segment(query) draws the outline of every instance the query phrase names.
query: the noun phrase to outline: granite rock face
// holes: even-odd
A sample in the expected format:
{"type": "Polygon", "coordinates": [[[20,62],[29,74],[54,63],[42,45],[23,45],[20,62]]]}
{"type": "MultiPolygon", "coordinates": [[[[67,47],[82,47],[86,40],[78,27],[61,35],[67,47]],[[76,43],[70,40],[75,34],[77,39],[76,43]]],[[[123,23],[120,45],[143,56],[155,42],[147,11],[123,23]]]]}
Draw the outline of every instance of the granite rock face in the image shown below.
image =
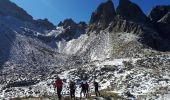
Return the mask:
{"type": "Polygon", "coordinates": [[[21,8],[17,6],[17,5],[13,3],[8,0],[0,0],[0,16],[12,16],[21,20],[26,21],[33,21],[33,17],[30,15],[25,11],[21,8]]]}
{"type": "Polygon", "coordinates": [[[170,12],[170,6],[156,6],[150,11],[152,12],[150,12],[148,17],[149,17],[151,21],[156,22],[160,20],[162,18],[169,12],[170,12]]]}
{"type": "Polygon", "coordinates": [[[80,35],[85,34],[85,32],[87,25],[85,22],[82,22],[78,23],[78,24],[71,19],[68,19],[64,20],[65,21],[59,23],[58,26],[59,27],[63,27],[64,31],[65,32],[63,32],[56,37],[55,40],[59,41],[64,40],[68,41],[74,39],[78,38],[80,35]]]}
{"type": "Polygon", "coordinates": [[[52,23],[47,20],[49,19],[37,19],[39,20],[34,20],[34,24],[38,27],[42,29],[45,28],[47,30],[51,30],[55,28],[55,27],[52,23]]]}
{"type": "Polygon", "coordinates": [[[158,6],[154,7],[151,11],[149,15],[149,17],[154,24],[155,27],[159,33],[161,37],[165,39],[169,39],[170,37],[170,29],[169,31],[170,27],[170,6],[158,6]]]}
{"type": "Polygon", "coordinates": [[[96,10],[96,11],[92,13],[90,21],[89,30],[89,31],[92,30],[99,30],[107,28],[112,20],[113,20],[116,15],[116,14],[112,0],[108,0],[107,2],[103,3],[100,5],[99,6],[96,10]]]}
{"type": "Polygon", "coordinates": [[[138,5],[134,3],[129,0],[120,0],[119,3],[119,4],[116,10],[117,14],[122,18],[130,21],[140,22],[140,23],[148,21],[148,18],[147,17],[143,12],[138,5]]]}

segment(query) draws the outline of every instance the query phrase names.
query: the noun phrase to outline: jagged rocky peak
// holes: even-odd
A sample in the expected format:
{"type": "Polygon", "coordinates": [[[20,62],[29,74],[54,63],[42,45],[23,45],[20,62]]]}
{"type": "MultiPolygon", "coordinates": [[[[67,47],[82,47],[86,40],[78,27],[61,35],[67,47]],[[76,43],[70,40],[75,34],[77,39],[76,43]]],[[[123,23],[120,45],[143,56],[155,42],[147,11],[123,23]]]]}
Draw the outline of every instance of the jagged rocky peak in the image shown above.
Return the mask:
{"type": "Polygon", "coordinates": [[[169,12],[164,16],[158,21],[157,21],[156,25],[155,23],[157,29],[160,34],[160,36],[164,37],[162,38],[170,39],[170,12],[169,12]]]}
{"type": "Polygon", "coordinates": [[[65,19],[64,21],[59,23],[58,26],[61,27],[61,26],[65,29],[75,29],[80,28],[84,29],[88,26],[87,25],[85,22],[81,22],[77,23],[70,18],[69,19],[65,19]]]}
{"type": "Polygon", "coordinates": [[[150,20],[154,22],[156,22],[160,20],[162,18],[169,12],[170,12],[170,6],[164,5],[159,5],[161,6],[157,6],[152,9],[149,15],[150,20]]]}
{"type": "Polygon", "coordinates": [[[19,7],[15,4],[8,0],[0,0],[0,16],[9,16],[17,18],[24,21],[32,21],[33,20],[32,16],[31,16],[25,11],[21,8],[19,7]]]}
{"type": "Polygon", "coordinates": [[[137,22],[143,22],[144,21],[145,22],[149,19],[147,17],[143,12],[138,5],[134,3],[129,0],[120,0],[119,3],[119,4],[116,11],[119,16],[124,19],[137,22]]]}
{"type": "Polygon", "coordinates": [[[78,38],[78,37],[82,35],[80,34],[84,34],[87,27],[87,24],[84,22],[79,22],[78,24],[74,21],[71,19],[65,19],[64,21],[59,23],[58,26],[59,27],[63,27],[64,28],[64,32],[60,34],[56,37],[56,40],[64,40],[68,41],[72,39],[78,38]]]}
{"type": "Polygon", "coordinates": [[[151,11],[148,16],[152,22],[153,22],[155,27],[156,27],[156,29],[159,33],[160,36],[167,39],[170,39],[170,29],[169,31],[170,27],[170,6],[166,5],[158,5],[160,6],[155,6],[151,11]]]}
{"type": "Polygon", "coordinates": [[[170,12],[168,12],[165,16],[160,19],[159,22],[163,23],[170,24],[170,12]]]}
{"type": "Polygon", "coordinates": [[[92,30],[96,28],[97,27],[101,29],[105,29],[107,26],[108,28],[108,26],[112,20],[113,20],[116,15],[115,8],[114,10],[114,5],[112,1],[113,0],[107,0],[107,2],[103,3],[100,5],[99,6],[96,10],[96,11],[92,13],[90,21],[90,25],[91,25],[90,29],[92,30]]]}
{"type": "Polygon", "coordinates": [[[69,19],[65,19],[64,21],[59,23],[58,26],[63,26],[63,28],[72,27],[77,25],[76,22],[74,22],[71,18],[69,19]]]}
{"type": "Polygon", "coordinates": [[[82,21],[78,23],[79,28],[82,29],[86,29],[87,28],[87,24],[84,22],[82,21]]]}
{"type": "Polygon", "coordinates": [[[50,22],[49,21],[49,20],[45,18],[46,19],[39,19],[34,21],[34,23],[37,27],[44,28],[48,30],[51,30],[55,28],[55,26],[50,22]]]}

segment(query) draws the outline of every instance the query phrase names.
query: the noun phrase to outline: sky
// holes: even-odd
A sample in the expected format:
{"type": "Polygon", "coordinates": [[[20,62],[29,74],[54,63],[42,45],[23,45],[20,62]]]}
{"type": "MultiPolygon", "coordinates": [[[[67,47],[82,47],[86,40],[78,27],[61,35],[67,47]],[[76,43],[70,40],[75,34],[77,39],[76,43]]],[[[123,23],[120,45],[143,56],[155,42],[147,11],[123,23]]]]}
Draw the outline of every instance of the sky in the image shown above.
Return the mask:
{"type": "MultiPolygon", "coordinates": [[[[78,22],[82,21],[89,22],[91,15],[92,12],[95,11],[95,10],[99,4],[106,1],[107,0],[10,0],[15,3],[20,7],[27,11],[30,15],[32,15],[34,19],[42,19],[46,18],[50,20],[49,21],[56,25],[61,21],[62,21],[67,18],[71,18],[75,21],[78,22]]],[[[170,5],[170,0],[130,0],[133,2],[137,3],[141,8],[144,12],[146,14],[148,14],[151,9],[152,8],[157,5],[170,5]]],[[[120,0],[113,0],[115,7],[119,6],[118,5],[118,1],[120,0]]]]}

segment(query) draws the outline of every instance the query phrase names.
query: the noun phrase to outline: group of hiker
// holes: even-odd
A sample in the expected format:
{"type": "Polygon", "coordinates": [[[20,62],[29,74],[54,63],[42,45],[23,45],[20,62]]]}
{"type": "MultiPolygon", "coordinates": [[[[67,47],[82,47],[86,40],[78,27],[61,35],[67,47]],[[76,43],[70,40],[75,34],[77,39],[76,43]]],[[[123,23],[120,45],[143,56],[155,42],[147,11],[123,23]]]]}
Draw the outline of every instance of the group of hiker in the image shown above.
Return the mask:
{"type": "MultiPolygon", "coordinates": [[[[90,88],[88,82],[81,82],[80,85],[81,90],[80,93],[80,98],[82,98],[82,93],[84,96],[84,97],[88,98],[89,96],[89,92],[90,88]]],[[[58,76],[57,78],[54,85],[57,90],[58,99],[61,100],[62,96],[61,94],[63,86],[62,78],[61,80],[58,76]]],[[[72,98],[75,99],[76,85],[76,81],[75,83],[72,79],[69,83],[70,96],[71,98],[72,100],[72,98]]],[[[100,96],[100,93],[98,87],[99,89],[99,85],[98,82],[94,81],[94,83],[93,83],[96,96],[100,96]]]]}

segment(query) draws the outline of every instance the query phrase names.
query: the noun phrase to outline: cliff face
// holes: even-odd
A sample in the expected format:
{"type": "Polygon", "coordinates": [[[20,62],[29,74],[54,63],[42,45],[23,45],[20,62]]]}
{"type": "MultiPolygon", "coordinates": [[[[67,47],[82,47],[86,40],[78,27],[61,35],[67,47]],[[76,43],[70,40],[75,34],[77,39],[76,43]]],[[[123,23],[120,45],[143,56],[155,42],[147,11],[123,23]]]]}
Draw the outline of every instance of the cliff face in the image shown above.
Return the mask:
{"type": "Polygon", "coordinates": [[[15,4],[11,2],[8,0],[0,0],[0,16],[11,16],[15,17],[24,21],[32,21],[33,19],[31,15],[30,15],[25,11],[21,8],[20,8],[15,4]]]}
{"type": "Polygon", "coordinates": [[[159,5],[161,6],[155,6],[151,11],[148,16],[149,17],[151,21],[156,22],[160,20],[162,18],[169,12],[170,12],[170,6],[165,6],[161,5],[163,6],[159,5]]]}
{"type": "Polygon", "coordinates": [[[169,16],[170,18],[170,6],[157,6],[153,8],[150,13],[148,17],[149,17],[152,22],[153,22],[155,27],[159,33],[161,37],[165,39],[169,39],[170,37],[170,30],[169,32],[170,25],[169,18],[170,20],[169,16]]]}
{"type": "Polygon", "coordinates": [[[123,19],[125,19],[131,21],[143,23],[147,23],[145,22],[149,20],[148,19],[147,17],[143,12],[138,5],[134,3],[129,0],[120,0],[119,3],[119,4],[116,10],[117,14],[123,19]]]}
{"type": "Polygon", "coordinates": [[[103,3],[100,5],[98,5],[100,6],[96,9],[97,10],[92,13],[89,25],[89,31],[97,30],[101,30],[107,28],[112,20],[113,20],[116,15],[116,14],[113,3],[111,0],[106,1],[108,2],[103,3]]]}

